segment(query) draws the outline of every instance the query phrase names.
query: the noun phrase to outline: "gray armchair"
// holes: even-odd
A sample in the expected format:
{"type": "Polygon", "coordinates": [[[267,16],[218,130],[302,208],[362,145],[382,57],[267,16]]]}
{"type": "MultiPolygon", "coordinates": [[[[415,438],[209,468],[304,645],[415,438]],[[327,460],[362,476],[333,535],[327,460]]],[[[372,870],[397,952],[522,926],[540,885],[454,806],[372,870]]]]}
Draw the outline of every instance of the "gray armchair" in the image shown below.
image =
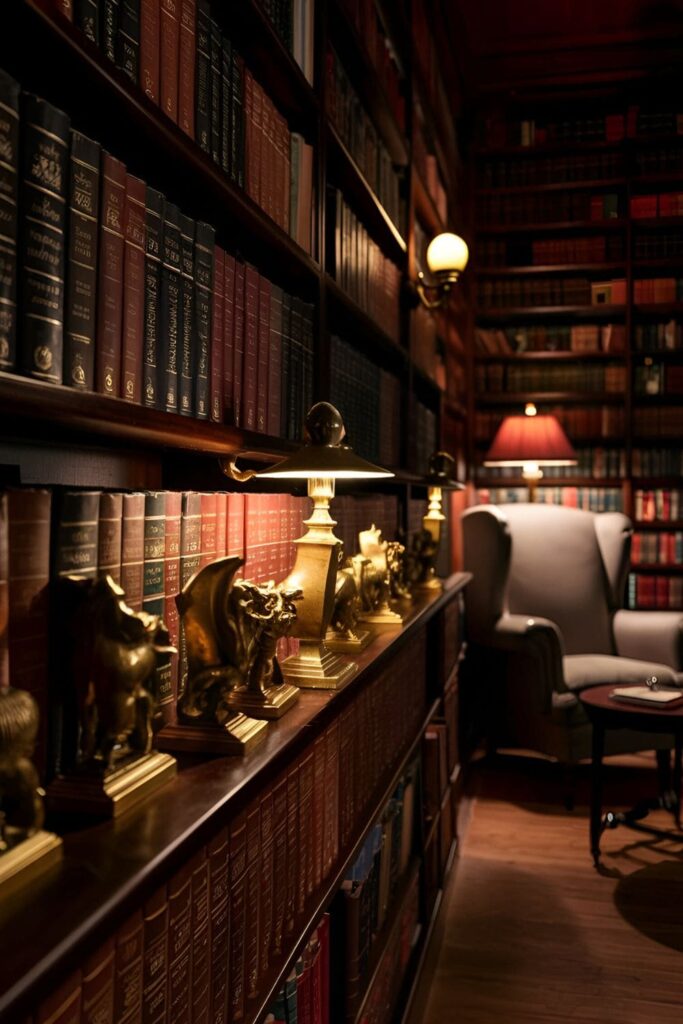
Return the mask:
{"type": "MultiPolygon", "coordinates": [[[[576,695],[582,688],[606,683],[642,682],[652,674],[668,685],[683,684],[683,614],[672,611],[629,611],[621,608],[628,569],[632,530],[629,518],[619,513],[598,514],[542,503],[470,507],[462,517],[465,569],[474,574],[465,594],[466,624],[468,642],[466,676],[491,745],[530,749],[570,764],[590,755],[591,727],[576,695]]],[[[670,738],[627,731],[610,731],[606,738],[606,754],[671,747],[670,738]]]]}

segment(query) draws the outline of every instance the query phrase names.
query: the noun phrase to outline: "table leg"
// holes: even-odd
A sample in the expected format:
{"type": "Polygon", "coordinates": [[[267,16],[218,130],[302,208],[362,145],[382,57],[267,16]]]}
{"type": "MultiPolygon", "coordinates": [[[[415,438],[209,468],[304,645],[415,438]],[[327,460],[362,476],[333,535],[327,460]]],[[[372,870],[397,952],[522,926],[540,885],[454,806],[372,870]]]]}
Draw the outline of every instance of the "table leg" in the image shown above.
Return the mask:
{"type": "Polygon", "coordinates": [[[600,839],[602,827],[602,761],[604,749],[604,726],[602,722],[597,720],[593,722],[592,741],[592,776],[591,799],[590,828],[590,846],[595,866],[599,867],[600,855],[600,839]]]}
{"type": "Polygon", "coordinates": [[[673,781],[673,789],[675,800],[675,819],[677,828],[681,829],[681,781],[683,754],[683,735],[680,731],[675,734],[674,772],[673,781]]]}

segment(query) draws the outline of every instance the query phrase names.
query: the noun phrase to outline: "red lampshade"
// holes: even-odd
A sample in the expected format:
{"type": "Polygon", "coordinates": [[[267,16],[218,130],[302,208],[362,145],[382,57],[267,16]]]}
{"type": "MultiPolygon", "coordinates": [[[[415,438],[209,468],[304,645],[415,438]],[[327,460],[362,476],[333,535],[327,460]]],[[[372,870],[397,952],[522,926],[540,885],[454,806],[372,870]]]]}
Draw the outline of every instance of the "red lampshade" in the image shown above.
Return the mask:
{"type": "Polygon", "coordinates": [[[550,415],[514,415],[506,417],[497,432],[484,460],[484,466],[513,467],[533,462],[540,466],[574,465],[577,460],[576,454],[557,418],[550,415]]]}

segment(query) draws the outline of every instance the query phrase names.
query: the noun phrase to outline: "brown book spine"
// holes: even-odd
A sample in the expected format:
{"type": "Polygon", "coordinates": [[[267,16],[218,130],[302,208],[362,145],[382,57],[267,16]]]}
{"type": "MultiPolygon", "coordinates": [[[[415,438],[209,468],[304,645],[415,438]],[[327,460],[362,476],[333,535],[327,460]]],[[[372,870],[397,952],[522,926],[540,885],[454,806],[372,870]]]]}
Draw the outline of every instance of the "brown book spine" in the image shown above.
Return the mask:
{"type": "Polygon", "coordinates": [[[113,1024],[114,1002],[114,971],[115,949],[114,940],[111,939],[99,948],[96,953],[87,958],[82,968],[82,991],[81,1024],[113,1024]]]}
{"type": "Polygon", "coordinates": [[[0,493],[0,693],[10,686],[8,635],[9,607],[9,539],[8,502],[6,493],[0,493]]]}
{"type": "Polygon", "coordinates": [[[208,1024],[209,1019],[210,967],[211,963],[210,950],[209,883],[209,864],[205,850],[201,850],[192,860],[192,958],[191,985],[191,1024],[208,1024]]]}
{"type": "Polygon", "coordinates": [[[168,952],[169,922],[167,890],[163,884],[144,905],[143,974],[142,1024],[168,1024],[168,952]]]}
{"type": "Polygon", "coordinates": [[[233,378],[234,366],[234,301],[235,279],[235,258],[226,252],[225,257],[224,290],[224,344],[223,367],[223,412],[224,422],[234,424],[233,378]]]}
{"type": "Polygon", "coordinates": [[[201,529],[200,552],[200,568],[215,560],[216,554],[216,493],[201,493],[201,529]]]}
{"type": "Polygon", "coordinates": [[[114,1003],[114,1024],[136,1024],[141,1019],[142,1005],[142,988],[143,920],[141,911],[137,911],[120,927],[116,936],[114,1003]]]}
{"type": "Polygon", "coordinates": [[[73,0],[56,0],[56,9],[65,17],[70,21],[73,21],[73,0]]]}
{"type": "Polygon", "coordinates": [[[209,867],[210,960],[210,983],[209,1018],[210,1024],[227,1024],[229,932],[229,885],[228,866],[229,835],[228,829],[224,827],[207,846],[207,855],[209,867]]]}
{"type": "Polygon", "coordinates": [[[102,158],[102,184],[98,287],[97,335],[96,348],[96,391],[117,397],[120,393],[122,316],[124,260],[124,221],[126,178],[125,164],[103,151],[102,158]]]}
{"type": "Polygon", "coordinates": [[[228,495],[224,492],[218,492],[216,495],[216,558],[221,558],[228,554],[227,547],[227,525],[228,503],[228,495]]]}
{"type": "Polygon", "coordinates": [[[117,584],[121,584],[122,532],[123,502],[123,494],[102,492],[99,499],[98,553],[97,562],[97,571],[99,575],[109,575],[117,584]]]}
{"type": "Polygon", "coordinates": [[[142,369],[144,318],[145,250],[145,214],[146,184],[141,180],[127,173],[126,180],[126,201],[124,221],[124,262],[121,397],[140,405],[142,398],[142,369]]]}
{"type": "Polygon", "coordinates": [[[214,278],[211,346],[210,355],[210,417],[213,422],[223,423],[224,322],[224,302],[225,252],[219,247],[215,245],[214,254],[214,278]]]}
{"type": "Polygon", "coordinates": [[[192,959],[192,862],[189,862],[174,875],[169,884],[169,1020],[176,1024],[191,1024],[191,1008],[190,1003],[192,959]]]}
{"type": "Polygon", "coordinates": [[[287,878],[287,777],[284,773],[273,786],[273,917],[271,951],[274,959],[282,954],[284,946],[284,926],[286,906],[287,878]]]}
{"type": "Polygon", "coordinates": [[[257,408],[256,429],[265,434],[267,425],[269,394],[268,395],[269,372],[270,337],[270,311],[271,289],[270,283],[265,277],[261,276],[259,282],[258,309],[257,377],[257,408]]]}
{"type": "Polygon", "coordinates": [[[245,319],[244,342],[243,409],[244,413],[243,426],[249,430],[256,430],[257,381],[258,363],[258,312],[259,272],[252,266],[247,264],[245,279],[245,319]]]}
{"type": "Polygon", "coordinates": [[[41,1002],[36,1014],[34,1014],[35,1024],[81,1024],[81,1010],[82,998],[81,971],[79,970],[70,975],[50,996],[41,1002]]]}
{"type": "Polygon", "coordinates": [[[247,911],[246,898],[247,830],[246,816],[243,812],[230,824],[230,845],[229,849],[230,865],[229,873],[230,881],[230,935],[228,997],[228,1018],[232,1023],[243,1019],[245,1011],[245,971],[246,915],[247,911]]]}
{"type": "Polygon", "coordinates": [[[145,495],[141,493],[123,494],[122,538],[121,551],[121,586],[125,593],[127,603],[133,610],[142,611],[144,570],[144,519],[145,495]]]}
{"type": "Polygon", "coordinates": [[[159,85],[160,69],[159,65],[160,43],[160,0],[140,0],[140,84],[147,96],[156,103],[159,103],[160,90],[159,85]]]}
{"type": "Polygon", "coordinates": [[[254,999],[258,991],[260,942],[259,938],[260,922],[260,890],[261,886],[260,873],[261,862],[260,853],[261,846],[260,837],[260,803],[257,798],[247,811],[247,857],[246,902],[245,965],[245,985],[247,999],[254,999]]]}
{"type": "Polygon", "coordinates": [[[312,822],[313,844],[313,884],[316,889],[320,886],[323,876],[324,822],[325,790],[325,758],[326,754],[325,741],[325,734],[320,734],[314,744],[314,768],[312,822]]]}
{"type": "Polygon", "coordinates": [[[160,105],[165,114],[174,122],[178,123],[178,85],[180,28],[179,24],[180,10],[180,0],[160,0],[160,105]]]}
{"type": "Polygon", "coordinates": [[[244,371],[245,317],[245,265],[237,259],[235,265],[235,284],[233,312],[234,316],[233,371],[233,418],[235,426],[243,426],[243,396],[242,392],[244,371]]]}
{"type": "Polygon", "coordinates": [[[195,79],[197,5],[195,0],[180,0],[179,70],[178,93],[178,125],[190,138],[195,139],[195,79]]]}
{"type": "MultiPolygon", "coordinates": [[[[171,643],[178,652],[180,640],[179,636],[180,628],[179,614],[176,603],[176,597],[180,591],[181,510],[182,492],[167,492],[166,497],[165,565],[164,580],[165,595],[164,604],[164,621],[168,629],[171,643]]],[[[170,669],[171,685],[169,697],[159,707],[164,723],[173,721],[178,695],[179,654],[171,654],[170,669]]]]}
{"type": "Polygon", "coordinates": [[[261,797],[260,814],[260,893],[259,916],[259,976],[264,976],[269,967],[273,936],[273,890],[275,882],[274,867],[274,830],[273,793],[269,787],[261,797]]]}
{"type": "Polygon", "coordinates": [[[297,889],[297,915],[303,914],[306,898],[313,892],[313,834],[314,830],[313,813],[314,755],[313,749],[309,749],[304,755],[299,770],[299,846],[300,868],[297,889]]]}
{"type": "Polygon", "coordinates": [[[325,799],[324,814],[324,854],[323,872],[326,877],[331,870],[338,853],[338,805],[339,783],[339,733],[338,726],[335,722],[330,725],[326,731],[325,799]]]}
{"type": "Polygon", "coordinates": [[[290,934],[294,929],[297,910],[297,898],[299,883],[301,849],[300,848],[299,821],[299,763],[298,761],[288,769],[287,782],[287,872],[285,918],[285,934],[290,934]]]}

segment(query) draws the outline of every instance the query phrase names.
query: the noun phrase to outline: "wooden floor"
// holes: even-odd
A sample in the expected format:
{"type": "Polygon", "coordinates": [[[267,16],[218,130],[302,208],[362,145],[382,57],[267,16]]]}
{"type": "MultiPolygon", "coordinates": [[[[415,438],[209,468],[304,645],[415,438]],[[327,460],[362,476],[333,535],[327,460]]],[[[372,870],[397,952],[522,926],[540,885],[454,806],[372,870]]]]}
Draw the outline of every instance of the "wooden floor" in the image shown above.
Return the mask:
{"type": "MultiPolygon", "coordinates": [[[[469,822],[443,911],[443,939],[433,975],[427,981],[427,1005],[421,1024],[681,1024],[683,1020],[683,844],[650,838],[622,827],[603,835],[604,866],[600,874],[593,868],[588,845],[589,767],[579,769],[576,810],[568,813],[562,803],[562,780],[555,766],[527,758],[504,757],[474,766],[469,822]]],[[[638,755],[609,765],[604,798],[607,808],[630,807],[634,799],[657,790],[653,755],[638,755]]],[[[647,820],[669,825],[671,816],[659,811],[647,820]]]]}

